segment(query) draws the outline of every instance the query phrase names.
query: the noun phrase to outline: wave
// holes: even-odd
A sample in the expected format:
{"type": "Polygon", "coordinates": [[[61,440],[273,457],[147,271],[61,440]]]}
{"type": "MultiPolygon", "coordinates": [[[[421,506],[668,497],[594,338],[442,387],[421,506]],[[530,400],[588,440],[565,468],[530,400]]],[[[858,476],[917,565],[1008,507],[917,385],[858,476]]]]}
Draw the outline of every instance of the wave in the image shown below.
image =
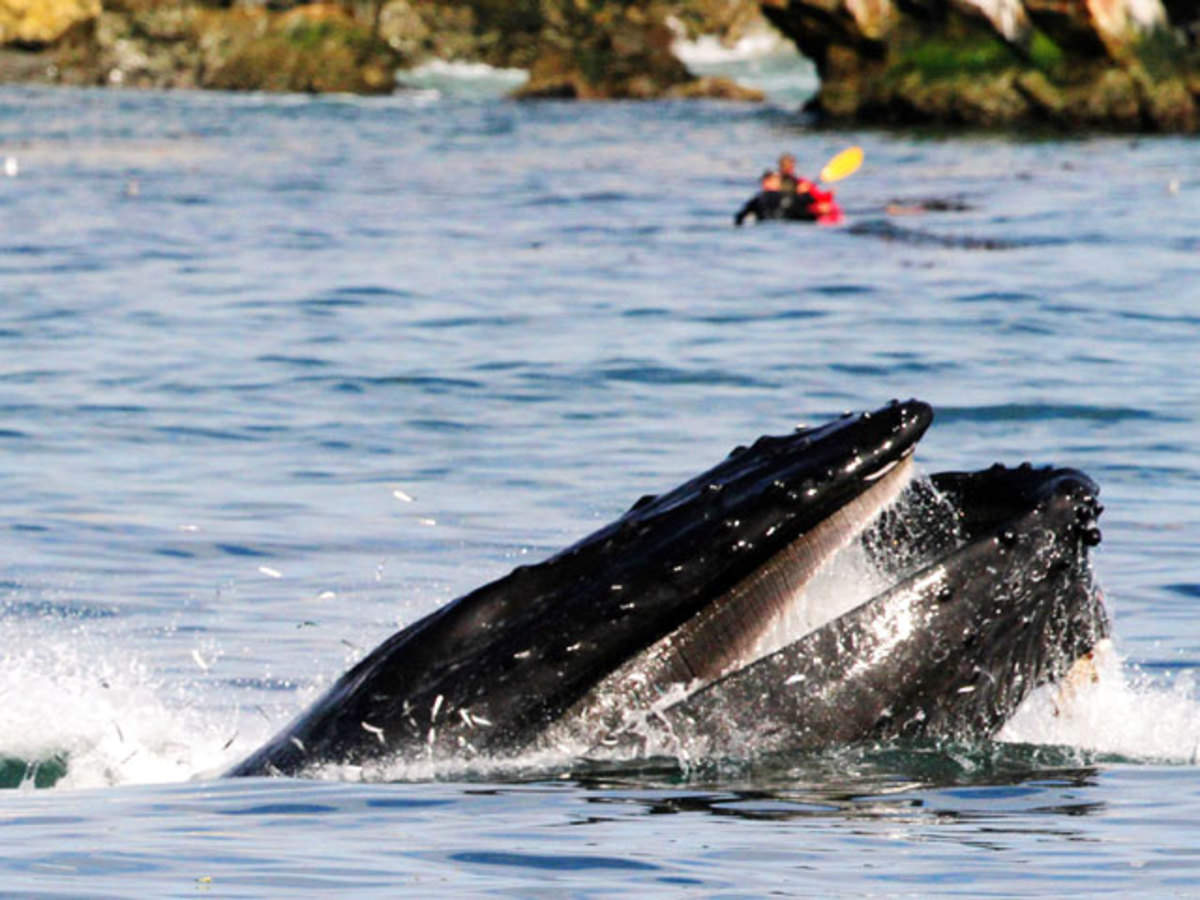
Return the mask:
{"type": "MultiPolygon", "coordinates": [[[[262,684],[208,678],[209,669],[222,657],[221,646],[211,641],[195,646],[180,667],[164,672],[129,650],[126,639],[97,623],[65,620],[52,615],[33,620],[10,619],[0,622],[0,639],[7,648],[0,672],[0,787],[74,789],[132,784],[173,783],[214,776],[254,749],[323,687],[318,682],[264,707],[247,698],[247,688],[261,695],[262,684]]],[[[1196,765],[1200,751],[1200,702],[1193,668],[1152,676],[1124,659],[1107,640],[1061,684],[1042,686],[1030,695],[996,737],[996,743],[983,742],[974,750],[985,757],[1004,747],[1048,748],[1067,761],[1196,765]]],[[[327,765],[307,774],[324,780],[417,781],[450,778],[527,778],[530,772],[566,774],[595,763],[643,765],[653,760],[584,759],[582,747],[569,747],[506,758],[393,760],[367,766],[327,765]]],[[[763,760],[749,747],[741,760],[674,759],[682,773],[760,764],[763,760]]],[[[820,768],[824,756],[856,751],[852,746],[819,754],[786,754],[790,766],[820,768]]],[[[880,752],[887,748],[865,746],[859,751],[880,752]]]]}
{"type": "Polygon", "coordinates": [[[719,37],[712,35],[703,35],[695,39],[680,37],[671,45],[672,52],[688,67],[699,67],[757,60],[780,55],[795,55],[795,49],[781,34],[763,28],[747,34],[732,44],[726,44],[719,37]]]}
{"type": "Polygon", "coordinates": [[[471,100],[494,99],[508,94],[526,80],[528,73],[523,69],[495,67],[479,62],[449,61],[434,59],[406,71],[398,73],[397,82],[400,87],[409,90],[416,101],[436,100],[448,97],[471,100]]]}
{"type": "Polygon", "coordinates": [[[519,83],[527,76],[526,70],[517,68],[504,68],[494,67],[482,62],[450,61],[434,59],[415,67],[406,74],[418,77],[433,77],[469,80],[501,80],[519,83]]]}

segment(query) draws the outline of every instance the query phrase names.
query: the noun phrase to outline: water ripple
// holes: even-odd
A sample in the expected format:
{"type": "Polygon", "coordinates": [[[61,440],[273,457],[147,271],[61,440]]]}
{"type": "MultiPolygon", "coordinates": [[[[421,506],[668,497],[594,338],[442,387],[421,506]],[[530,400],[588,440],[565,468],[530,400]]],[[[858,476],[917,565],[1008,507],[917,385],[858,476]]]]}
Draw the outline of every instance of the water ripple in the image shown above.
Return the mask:
{"type": "Polygon", "coordinates": [[[690,385],[744,387],[766,387],[774,385],[764,380],[718,369],[686,369],[669,366],[644,364],[640,365],[618,365],[602,367],[597,374],[604,380],[652,385],[690,385]]]}
{"type": "Polygon", "coordinates": [[[1062,404],[1016,403],[1008,403],[970,407],[950,406],[938,406],[936,413],[939,423],[1037,421],[1062,419],[1107,422],[1118,422],[1132,420],[1173,421],[1171,417],[1141,408],[1062,404]]]}
{"type": "Polygon", "coordinates": [[[481,851],[471,851],[452,854],[448,857],[453,861],[463,863],[480,863],[489,865],[512,866],[548,871],[576,871],[592,869],[633,870],[657,871],[658,866],[632,859],[608,857],[597,855],[573,855],[567,854],[541,855],[513,852],[481,851]]]}

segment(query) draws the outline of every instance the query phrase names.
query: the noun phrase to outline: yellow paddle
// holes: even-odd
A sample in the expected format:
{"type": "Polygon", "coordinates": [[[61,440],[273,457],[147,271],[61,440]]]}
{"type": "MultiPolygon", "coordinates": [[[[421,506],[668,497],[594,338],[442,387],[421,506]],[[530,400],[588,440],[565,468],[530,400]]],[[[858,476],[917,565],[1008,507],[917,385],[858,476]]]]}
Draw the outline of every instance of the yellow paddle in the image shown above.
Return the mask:
{"type": "Polygon", "coordinates": [[[863,149],[858,146],[852,146],[835,155],[824,167],[819,174],[819,181],[826,183],[831,183],[842,179],[852,174],[859,169],[863,161],[863,149]]]}

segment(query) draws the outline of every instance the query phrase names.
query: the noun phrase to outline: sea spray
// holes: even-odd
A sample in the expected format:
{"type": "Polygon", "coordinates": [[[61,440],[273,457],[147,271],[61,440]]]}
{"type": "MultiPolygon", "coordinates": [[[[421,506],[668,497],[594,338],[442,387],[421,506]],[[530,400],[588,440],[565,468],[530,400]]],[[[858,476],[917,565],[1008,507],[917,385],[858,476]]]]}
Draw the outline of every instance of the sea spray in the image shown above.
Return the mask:
{"type": "MultiPolygon", "coordinates": [[[[1073,677],[1060,684],[1044,685],[1029,696],[997,736],[1004,742],[1070,747],[1094,753],[1121,757],[1133,761],[1196,764],[1200,750],[1200,701],[1196,696],[1194,670],[1183,669],[1171,678],[1154,678],[1122,658],[1111,641],[1102,641],[1093,655],[1091,672],[1084,677],[1073,677]]],[[[1072,674],[1080,675],[1078,666],[1072,674]]]]}
{"type": "MultiPolygon", "coordinates": [[[[0,640],[5,648],[0,666],[0,755],[7,779],[25,786],[54,784],[61,788],[88,788],[118,784],[177,782],[218,769],[231,758],[262,741],[272,728],[265,716],[212,706],[201,701],[209,685],[192,657],[186,660],[200,678],[181,680],[163,675],[128,650],[117,650],[127,643],[92,623],[42,619],[0,621],[0,640]]],[[[211,663],[216,655],[207,647],[194,653],[211,663]]]]}

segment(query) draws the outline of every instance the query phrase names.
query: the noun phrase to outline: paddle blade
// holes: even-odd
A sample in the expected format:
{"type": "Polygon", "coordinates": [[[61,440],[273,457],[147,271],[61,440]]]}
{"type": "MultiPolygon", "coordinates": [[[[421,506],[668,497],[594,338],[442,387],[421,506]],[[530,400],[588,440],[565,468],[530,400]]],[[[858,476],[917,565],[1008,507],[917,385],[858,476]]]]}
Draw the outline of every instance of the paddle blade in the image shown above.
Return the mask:
{"type": "Polygon", "coordinates": [[[858,146],[853,146],[840,152],[830,160],[820,172],[819,180],[826,183],[838,181],[852,174],[859,169],[863,161],[863,149],[858,146]]]}

